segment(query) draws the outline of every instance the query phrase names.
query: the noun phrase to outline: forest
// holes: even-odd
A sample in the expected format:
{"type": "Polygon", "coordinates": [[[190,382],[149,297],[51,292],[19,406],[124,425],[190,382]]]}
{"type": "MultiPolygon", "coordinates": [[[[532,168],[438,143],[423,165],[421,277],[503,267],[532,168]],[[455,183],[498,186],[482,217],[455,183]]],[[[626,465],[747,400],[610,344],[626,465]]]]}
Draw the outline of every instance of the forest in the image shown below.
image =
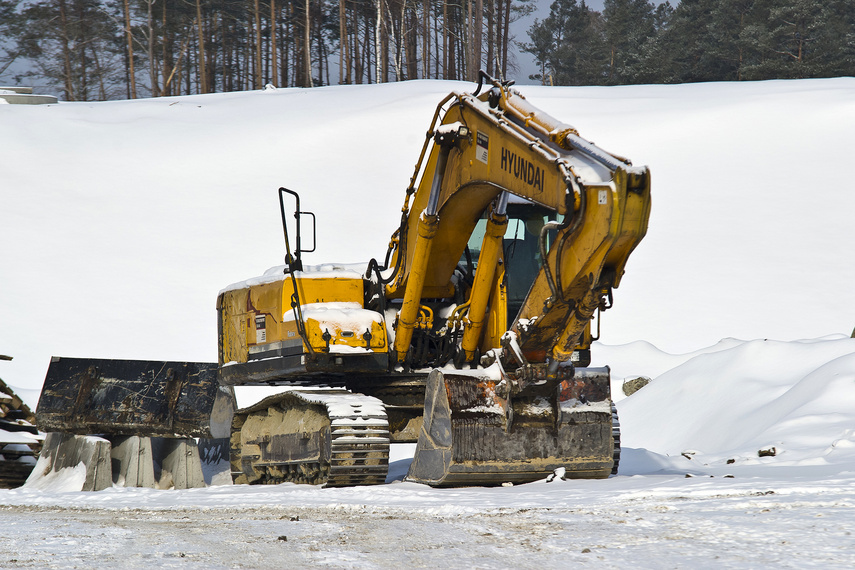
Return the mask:
{"type": "Polygon", "coordinates": [[[547,17],[535,23],[528,32],[529,39],[523,49],[532,53],[540,66],[539,78],[544,84],[565,85],[602,85],[809,78],[855,75],[855,0],[682,0],[674,8],[667,2],[657,5],[641,0],[605,0],[602,12],[590,10],[584,3],[573,0],[555,0],[547,17]]]}
{"type": "Polygon", "coordinates": [[[305,87],[428,79],[476,80],[480,69],[500,79],[520,79],[515,54],[526,51],[535,58],[539,71],[528,78],[549,85],[604,85],[822,77],[855,75],[855,0],[682,0],[675,5],[637,0],[604,0],[602,10],[593,10],[582,0],[554,0],[545,18],[533,20],[523,37],[515,37],[510,24],[533,14],[534,0],[0,0],[0,84],[23,83],[54,91],[65,101],[104,100],[260,89],[269,84],[279,87],[305,87]]]}

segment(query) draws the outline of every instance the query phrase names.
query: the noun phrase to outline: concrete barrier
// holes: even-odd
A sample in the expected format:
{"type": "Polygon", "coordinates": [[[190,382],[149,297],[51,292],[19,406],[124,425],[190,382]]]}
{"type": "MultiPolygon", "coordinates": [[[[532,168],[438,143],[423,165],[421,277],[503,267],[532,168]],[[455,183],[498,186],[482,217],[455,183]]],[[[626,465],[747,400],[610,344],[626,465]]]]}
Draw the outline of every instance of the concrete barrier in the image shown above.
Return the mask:
{"type": "Polygon", "coordinates": [[[157,481],[155,477],[151,439],[146,437],[130,436],[113,436],[109,438],[111,442],[112,481],[114,485],[126,487],[145,487],[154,488],[157,481]]]}
{"type": "MultiPolygon", "coordinates": [[[[64,469],[73,469],[79,474],[85,470],[85,477],[66,477],[64,481],[56,483],[66,486],[71,480],[80,486],[79,491],[99,491],[112,486],[111,465],[111,443],[101,437],[83,436],[64,433],[53,432],[46,435],[39,461],[23,487],[46,488],[59,477],[59,473],[64,469]]],[[[64,490],[73,490],[64,487],[64,490]]]]}
{"type": "MultiPolygon", "coordinates": [[[[53,432],[47,434],[39,461],[24,486],[39,489],[60,488],[65,491],[99,491],[113,486],[128,487],[143,487],[163,489],[184,489],[206,487],[206,478],[198,443],[194,438],[173,438],[122,436],[97,437],[53,432]],[[73,470],[60,476],[60,471],[67,468],[73,470]]],[[[225,440],[202,440],[206,446],[221,444],[217,447],[222,449],[225,440]]],[[[221,468],[229,463],[216,462],[221,468]]],[[[218,478],[221,485],[224,480],[222,476],[218,478]]]]}
{"type": "Polygon", "coordinates": [[[191,438],[151,438],[154,455],[160,467],[157,487],[163,489],[173,488],[178,489],[200,488],[206,486],[198,447],[196,441],[191,438]]]}
{"type": "Polygon", "coordinates": [[[24,104],[29,105],[52,104],[58,103],[57,97],[49,95],[32,94],[32,88],[28,87],[14,87],[0,86],[0,98],[11,104],[24,104]]]}

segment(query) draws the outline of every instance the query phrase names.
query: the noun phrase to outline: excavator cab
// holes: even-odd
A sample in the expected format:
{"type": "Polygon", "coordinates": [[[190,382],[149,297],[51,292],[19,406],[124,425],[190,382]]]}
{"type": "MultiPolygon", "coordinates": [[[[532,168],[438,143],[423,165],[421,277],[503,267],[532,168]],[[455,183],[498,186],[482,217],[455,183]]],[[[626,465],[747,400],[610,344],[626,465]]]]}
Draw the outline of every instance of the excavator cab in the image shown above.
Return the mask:
{"type": "MultiPolygon", "coordinates": [[[[519,203],[508,205],[508,227],[503,238],[503,255],[507,285],[508,323],[513,322],[520,310],[530,288],[542,265],[541,254],[539,250],[539,235],[546,222],[555,221],[560,216],[545,208],[529,203],[519,203]]],[[[547,232],[547,251],[554,239],[555,231],[547,232]]]]}
{"type": "MultiPolygon", "coordinates": [[[[539,236],[542,229],[548,222],[559,222],[563,219],[562,215],[526,200],[520,199],[508,205],[508,225],[503,238],[503,283],[506,291],[505,304],[506,323],[513,323],[521,308],[530,288],[542,266],[542,256],[539,250],[539,236]]],[[[467,248],[460,262],[461,271],[471,284],[471,276],[475,273],[487,224],[488,215],[486,211],[478,221],[468,241],[467,248]]],[[[576,366],[587,367],[590,363],[590,345],[593,339],[590,324],[586,329],[571,359],[576,366]]],[[[545,235],[547,252],[551,247],[557,234],[557,230],[547,230],[545,235]]]]}

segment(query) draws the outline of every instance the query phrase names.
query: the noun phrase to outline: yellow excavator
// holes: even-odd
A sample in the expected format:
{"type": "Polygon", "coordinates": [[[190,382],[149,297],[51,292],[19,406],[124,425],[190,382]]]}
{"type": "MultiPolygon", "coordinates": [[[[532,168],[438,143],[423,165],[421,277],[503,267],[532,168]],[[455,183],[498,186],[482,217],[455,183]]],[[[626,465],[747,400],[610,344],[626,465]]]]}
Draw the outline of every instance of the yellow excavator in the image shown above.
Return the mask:
{"type": "Polygon", "coordinates": [[[418,442],[406,480],[441,486],[531,482],[564,467],[566,477],[603,478],[616,471],[619,458],[619,426],[610,393],[608,368],[589,368],[592,325],[598,312],[612,307],[612,290],[619,285],[628,256],[646,233],[650,207],[650,172],[583,139],[576,129],[535,108],[509,83],[482,75],[474,93],[451,93],[438,104],[406,195],[401,218],[382,263],[373,259],[366,265],[304,265],[306,223],[315,235],[315,215],[302,209],[298,193],[280,187],[279,199],[286,244],[286,264],[253,279],[227,287],[217,297],[219,363],[144,363],[53,358],[36,416],[43,430],[73,433],[223,437],[229,432],[231,470],[235,483],[297,482],[335,486],[383,483],[387,477],[390,442],[418,442]],[[231,386],[278,385],[284,390],[232,415],[229,400],[231,386]]]}

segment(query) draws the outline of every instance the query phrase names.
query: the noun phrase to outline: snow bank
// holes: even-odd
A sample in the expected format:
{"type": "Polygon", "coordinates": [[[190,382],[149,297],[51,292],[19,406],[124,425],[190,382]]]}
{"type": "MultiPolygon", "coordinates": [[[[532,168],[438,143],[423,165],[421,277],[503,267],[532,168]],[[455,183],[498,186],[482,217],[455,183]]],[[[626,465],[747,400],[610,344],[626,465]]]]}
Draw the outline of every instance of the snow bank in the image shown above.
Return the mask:
{"type": "Polygon", "coordinates": [[[56,471],[50,471],[50,461],[45,457],[40,457],[36,463],[32,473],[25,484],[23,488],[32,491],[49,494],[57,493],[80,492],[85,483],[87,472],[86,466],[82,462],[75,466],[62,468],[56,471]],[[41,473],[46,473],[42,476],[36,476],[41,473]]]}
{"type": "MultiPolygon", "coordinates": [[[[730,348],[714,347],[690,356],[681,364],[655,378],[653,382],[619,403],[624,445],[665,455],[680,456],[684,451],[696,463],[734,467],[750,465],[786,466],[832,465],[836,470],[855,468],[855,339],[834,337],[792,342],[760,340],[746,342],[726,341],[730,348]],[[773,449],[775,456],[759,457],[758,451],[773,449]]],[[[664,355],[663,362],[672,359],[674,355],[664,355]]]]}

